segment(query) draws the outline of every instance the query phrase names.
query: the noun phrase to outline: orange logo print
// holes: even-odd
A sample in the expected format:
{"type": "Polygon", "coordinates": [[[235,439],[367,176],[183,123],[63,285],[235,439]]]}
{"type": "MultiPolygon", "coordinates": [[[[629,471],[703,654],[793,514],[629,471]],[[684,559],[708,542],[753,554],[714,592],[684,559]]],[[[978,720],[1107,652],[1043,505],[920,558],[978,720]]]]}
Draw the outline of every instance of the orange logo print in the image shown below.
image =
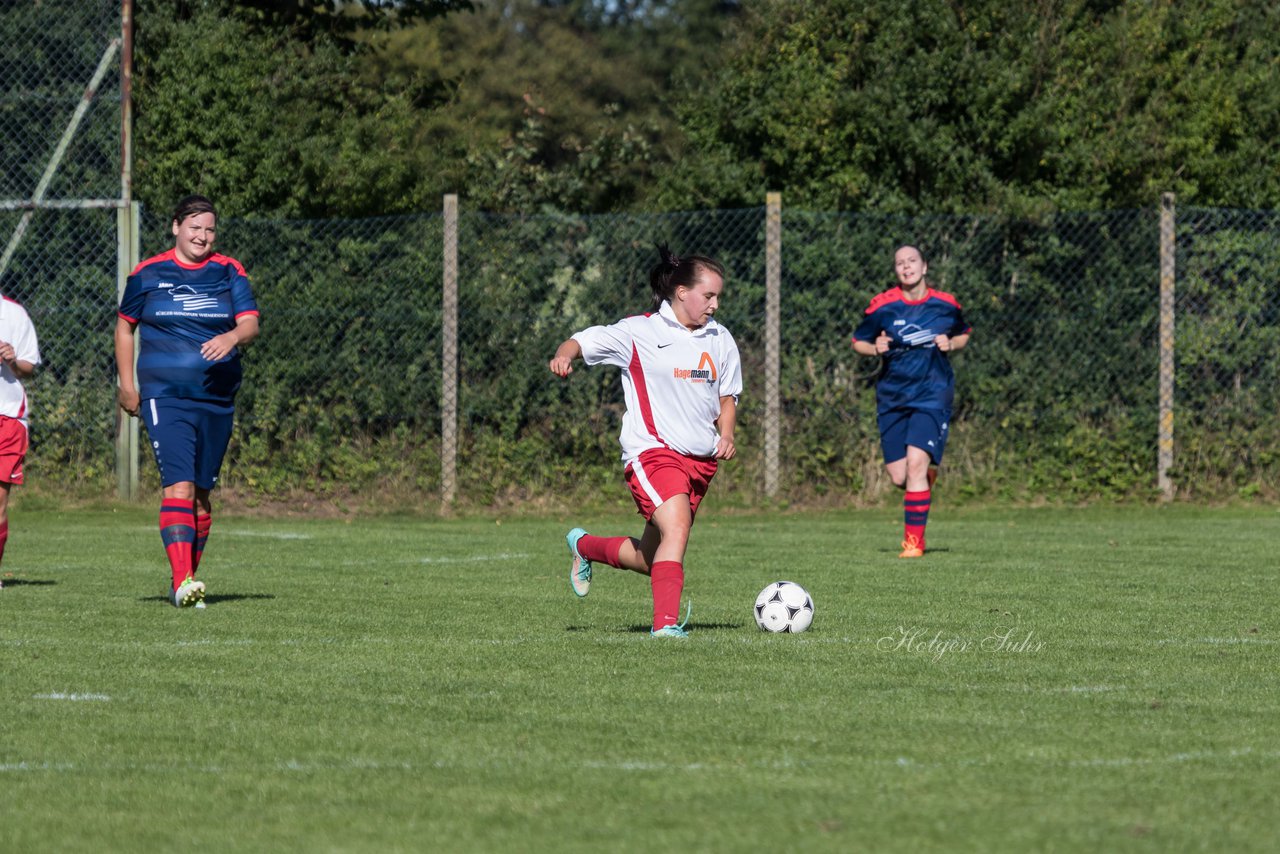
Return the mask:
{"type": "Polygon", "coordinates": [[[709,380],[714,383],[717,378],[717,373],[714,362],[708,352],[703,352],[700,359],[698,368],[700,372],[705,368],[709,368],[709,380]]]}
{"type": "Polygon", "coordinates": [[[717,372],[713,359],[707,352],[703,352],[699,361],[698,368],[693,370],[677,368],[673,369],[675,378],[688,380],[697,383],[715,383],[717,379],[717,372]]]}

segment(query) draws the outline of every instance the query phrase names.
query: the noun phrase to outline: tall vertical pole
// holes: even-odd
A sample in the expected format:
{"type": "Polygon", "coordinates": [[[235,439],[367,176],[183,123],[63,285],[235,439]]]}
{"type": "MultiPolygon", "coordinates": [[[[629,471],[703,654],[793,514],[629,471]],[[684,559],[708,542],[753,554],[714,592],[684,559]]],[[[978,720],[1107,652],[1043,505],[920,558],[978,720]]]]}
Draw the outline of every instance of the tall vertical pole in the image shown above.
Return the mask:
{"type": "Polygon", "coordinates": [[[779,485],[779,459],[781,424],[780,413],[780,329],[781,259],[781,192],[768,192],[766,199],[766,282],[765,401],[765,493],[770,499],[777,496],[779,485]]]}
{"type": "MultiPolygon", "coordinates": [[[[139,206],[132,201],[132,88],[133,54],[133,0],[121,0],[121,107],[120,156],[121,184],[120,205],[117,209],[117,304],[122,295],[128,276],[139,261],[140,247],[139,206]]],[[[117,492],[120,500],[131,501],[139,496],[139,421],[113,404],[118,424],[116,443],[117,492]]],[[[137,340],[135,331],[134,346],[134,364],[137,357],[137,340]]]]}
{"type": "Polygon", "coordinates": [[[441,494],[442,512],[448,512],[456,499],[457,483],[458,368],[457,326],[458,320],[458,200],[455,194],[444,195],[442,330],[442,371],[441,494]]]}
{"type": "Polygon", "coordinates": [[[1175,323],[1176,245],[1175,220],[1175,196],[1170,192],[1161,195],[1160,228],[1160,296],[1159,329],[1159,409],[1157,482],[1163,501],[1171,500],[1175,490],[1170,474],[1174,459],[1175,323]]]}
{"type": "Polygon", "coordinates": [[[132,168],[133,164],[132,143],[133,18],[133,0],[122,0],[122,39],[121,74],[121,202],[126,205],[132,201],[132,168]]]}
{"type": "MultiPolygon", "coordinates": [[[[113,403],[116,414],[117,424],[116,453],[117,491],[120,500],[134,501],[139,495],[139,442],[140,434],[139,419],[126,413],[113,403]]],[[[123,293],[127,279],[139,260],[140,248],[139,203],[133,202],[117,209],[117,230],[118,238],[117,257],[117,305],[123,293]]],[[[137,346],[137,337],[135,329],[133,361],[129,369],[136,370],[137,346]]]]}

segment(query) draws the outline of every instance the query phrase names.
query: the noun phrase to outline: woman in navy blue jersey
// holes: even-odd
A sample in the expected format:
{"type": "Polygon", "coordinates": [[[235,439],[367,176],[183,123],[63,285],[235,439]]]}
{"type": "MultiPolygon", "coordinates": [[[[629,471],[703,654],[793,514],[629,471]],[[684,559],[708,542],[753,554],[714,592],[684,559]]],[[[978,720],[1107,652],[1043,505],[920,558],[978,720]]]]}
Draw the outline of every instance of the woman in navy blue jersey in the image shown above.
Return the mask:
{"type": "Polygon", "coordinates": [[[887,473],[896,486],[905,489],[902,558],[921,558],[925,550],[925,533],[935,472],[930,468],[942,462],[954,394],[954,375],[947,356],[967,345],[972,328],[965,322],[959,302],[950,294],[933,289],[926,278],[927,264],[918,248],[905,244],[895,252],[894,264],[898,285],[873,298],[853,336],[853,350],[864,356],[881,356],[884,366],[876,385],[879,429],[887,473]]]}
{"type": "Polygon", "coordinates": [[[180,200],[170,222],[175,248],[141,262],[128,279],[119,307],[115,335],[119,406],[131,415],[143,417],[164,488],[158,525],[172,572],[171,603],[178,607],[204,607],[205,584],[194,578],[211,528],[211,490],[215,484],[232,431],[235,395],[241,383],[240,349],[259,334],[259,314],[245,270],[237,260],[214,252],[217,216],[212,202],[197,194],[180,200]],[[136,380],[134,368],[134,329],[139,331],[136,380]]]}

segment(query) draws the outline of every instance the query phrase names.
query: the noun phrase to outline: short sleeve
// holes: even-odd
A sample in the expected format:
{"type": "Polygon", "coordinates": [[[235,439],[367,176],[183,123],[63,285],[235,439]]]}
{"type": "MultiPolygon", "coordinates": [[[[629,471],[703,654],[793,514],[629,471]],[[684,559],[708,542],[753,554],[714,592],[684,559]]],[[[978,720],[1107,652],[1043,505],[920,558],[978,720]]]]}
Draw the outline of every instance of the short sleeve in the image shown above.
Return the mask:
{"type": "Polygon", "coordinates": [[[723,351],[720,368],[719,393],[721,397],[732,396],[737,400],[743,389],[743,380],[742,376],[740,354],[733,336],[725,330],[723,334],[726,340],[723,351]]]}
{"type": "Polygon", "coordinates": [[[624,320],[607,326],[593,326],[575,333],[572,337],[580,346],[584,360],[588,365],[607,364],[619,367],[627,367],[631,362],[634,346],[634,336],[630,330],[628,321],[624,320]]]}
{"type": "Polygon", "coordinates": [[[142,316],[145,306],[145,297],[140,276],[135,274],[128,277],[118,310],[119,315],[131,322],[136,323],[142,316]]]}
{"type": "Polygon", "coordinates": [[[874,342],[882,328],[878,310],[874,311],[868,310],[852,335],[854,341],[874,342]]]}
{"type": "Polygon", "coordinates": [[[41,360],[36,332],[32,323],[25,309],[21,309],[20,321],[15,324],[14,340],[9,342],[13,347],[17,359],[35,365],[40,364],[41,360]]]}
{"type": "Polygon", "coordinates": [[[231,285],[231,291],[233,315],[236,319],[247,314],[259,315],[259,310],[253,294],[248,276],[233,266],[233,273],[231,285]]]}

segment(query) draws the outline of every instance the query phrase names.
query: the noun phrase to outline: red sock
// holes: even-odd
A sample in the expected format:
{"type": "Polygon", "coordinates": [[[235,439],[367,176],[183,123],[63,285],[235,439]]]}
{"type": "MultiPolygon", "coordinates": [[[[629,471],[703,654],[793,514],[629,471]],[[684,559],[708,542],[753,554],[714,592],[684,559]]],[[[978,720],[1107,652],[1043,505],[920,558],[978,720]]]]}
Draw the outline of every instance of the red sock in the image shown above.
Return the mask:
{"type": "Polygon", "coordinates": [[[195,538],[192,557],[192,569],[193,575],[198,568],[203,552],[205,548],[211,527],[211,515],[207,513],[201,513],[197,511],[195,525],[195,538]]]}
{"type": "Polygon", "coordinates": [[[914,536],[922,549],[925,541],[925,532],[931,500],[931,490],[916,492],[906,492],[904,498],[904,540],[908,540],[914,536]]]}
{"type": "Polygon", "coordinates": [[[195,518],[195,508],[192,502],[166,499],[162,501],[159,519],[160,533],[171,567],[174,590],[186,579],[193,574],[192,557],[196,537],[195,518]]]}
{"type": "Polygon", "coordinates": [[[653,614],[653,630],[656,631],[664,627],[678,623],[680,600],[684,582],[684,572],[682,563],[675,561],[658,561],[653,564],[651,574],[651,585],[654,603],[653,614]]]}
{"type": "Polygon", "coordinates": [[[587,534],[582,536],[577,543],[578,553],[584,558],[590,561],[603,563],[616,568],[620,568],[619,556],[621,547],[627,541],[627,537],[600,537],[587,534]]]}
{"type": "Polygon", "coordinates": [[[0,560],[2,560],[5,546],[6,545],[9,531],[9,526],[7,520],[0,524],[0,560]]]}

